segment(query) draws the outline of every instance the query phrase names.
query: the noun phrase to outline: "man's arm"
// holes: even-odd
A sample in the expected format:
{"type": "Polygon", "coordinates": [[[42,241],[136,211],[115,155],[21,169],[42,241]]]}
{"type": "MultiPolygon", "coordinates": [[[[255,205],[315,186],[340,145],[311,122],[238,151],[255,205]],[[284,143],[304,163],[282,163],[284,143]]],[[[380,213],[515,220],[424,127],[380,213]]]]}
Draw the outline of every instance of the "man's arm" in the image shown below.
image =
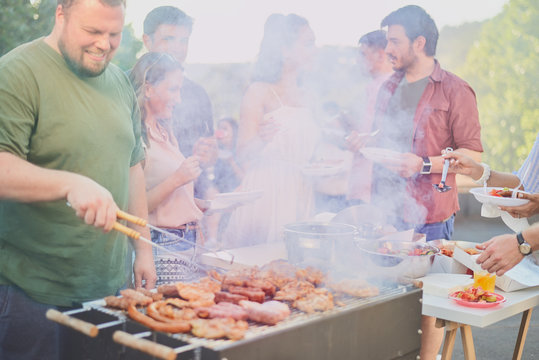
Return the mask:
{"type": "Polygon", "coordinates": [[[112,196],[109,191],[89,178],[75,173],[64,171],[41,168],[8,152],[0,152],[0,199],[7,199],[20,202],[39,202],[61,200],[66,200],[73,208],[78,216],[84,219],[86,223],[98,227],[102,227],[106,231],[110,231],[116,218],[117,207],[112,196]]]}
{"type": "MultiPolygon", "coordinates": [[[[519,251],[518,242],[515,234],[504,234],[492,238],[486,242],[476,246],[479,249],[484,250],[481,255],[477,258],[476,262],[484,269],[492,273],[496,273],[499,277],[518,264],[525,256],[519,251]]],[[[532,251],[539,251],[539,222],[522,232],[523,239],[531,245],[532,251]]]]}
{"type": "MultiPolygon", "coordinates": [[[[149,289],[153,289],[157,279],[152,251],[152,246],[140,240],[133,240],[133,246],[135,250],[135,259],[133,267],[135,278],[135,287],[140,287],[143,285],[142,281],[145,280],[144,288],[149,289]]],[[[128,209],[129,213],[144,219],[148,219],[148,207],[146,197],[145,180],[142,165],[139,163],[130,168],[129,187],[129,204],[128,209]]],[[[136,231],[140,232],[143,237],[150,240],[151,236],[148,228],[130,224],[136,231]]]]}

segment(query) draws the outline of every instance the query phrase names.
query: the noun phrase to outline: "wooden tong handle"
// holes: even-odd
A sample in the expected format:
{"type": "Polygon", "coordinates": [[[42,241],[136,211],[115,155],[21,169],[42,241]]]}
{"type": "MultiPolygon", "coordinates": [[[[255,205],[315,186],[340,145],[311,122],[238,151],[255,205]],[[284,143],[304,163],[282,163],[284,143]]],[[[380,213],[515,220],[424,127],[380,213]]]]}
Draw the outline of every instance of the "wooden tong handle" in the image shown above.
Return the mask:
{"type": "Polygon", "coordinates": [[[113,226],[113,229],[123,233],[129,237],[133,238],[133,239],[137,240],[140,238],[141,234],[135,230],[128,227],[119,223],[120,222],[115,222],[113,226]]]}
{"type": "Polygon", "coordinates": [[[113,333],[113,339],[115,342],[146,353],[160,359],[171,360],[176,359],[176,354],[173,348],[153,342],[149,340],[138,338],[128,333],[118,330],[113,333]]]}
{"type": "Polygon", "coordinates": [[[117,218],[119,218],[140,226],[146,226],[148,222],[144,219],[130,214],[120,210],[118,210],[117,213],[117,218]]]}
{"type": "Polygon", "coordinates": [[[93,338],[97,336],[99,331],[97,326],[93,324],[84,321],[70,316],[58,311],[54,309],[49,309],[46,313],[46,318],[50,320],[54,321],[58,323],[72,328],[88,336],[93,338]]]}

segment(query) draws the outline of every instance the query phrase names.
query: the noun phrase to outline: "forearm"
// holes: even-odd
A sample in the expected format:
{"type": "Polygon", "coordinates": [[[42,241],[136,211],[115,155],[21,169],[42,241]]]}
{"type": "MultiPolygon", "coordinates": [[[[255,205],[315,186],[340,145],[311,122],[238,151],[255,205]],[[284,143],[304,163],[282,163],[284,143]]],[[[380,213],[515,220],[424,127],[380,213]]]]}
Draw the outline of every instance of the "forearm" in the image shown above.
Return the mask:
{"type": "Polygon", "coordinates": [[[535,251],[539,250],[539,222],[533,225],[527,229],[523,231],[522,230],[522,235],[526,242],[528,242],[531,246],[533,251],[535,251]]]}
{"type": "Polygon", "coordinates": [[[5,152],[0,152],[0,199],[8,199],[23,202],[33,202],[52,201],[62,199],[66,199],[70,189],[76,177],[80,177],[80,175],[68,172],[43,168],[37,166],[12,154],[5,152]]]}
{"type": "Polygon", "coordinates": [[[147,193],[147,208],[148,212],[154,211],[167,197],[171,195],[174,190],[181,186],[185,185],[187,182],[182,179],[178,180],[177,174],[173,174],[175,175],[170,176],[162,182],[151,189],[147,193]]]}
{"type": "Polygon", "coordinates": [[[512,188],[516,187],[520,184],[520,180],[516,175],[509,173],[499,172],[491,170],[490,176],[487,181],[487,185],[493,187],[507,187],[512,188]]]}

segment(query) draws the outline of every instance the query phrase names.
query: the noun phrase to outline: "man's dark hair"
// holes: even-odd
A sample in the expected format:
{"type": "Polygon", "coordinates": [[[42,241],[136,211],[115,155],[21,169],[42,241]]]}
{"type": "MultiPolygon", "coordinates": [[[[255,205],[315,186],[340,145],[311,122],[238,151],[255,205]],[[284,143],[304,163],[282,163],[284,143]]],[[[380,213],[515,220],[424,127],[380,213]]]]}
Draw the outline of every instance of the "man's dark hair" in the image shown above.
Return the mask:
{"type": "MultiPolygon", "coordinates": [[[[103,3],[110,6],[117,6],[121,5],[126,6],[126,0],[101,0],[99,1],[103,3]]],[[[80,0],[57,0],[57,5],[62,5],[63,9],[67,9],[80,0]]]]}
{"type": "Polygon", "coordinates": [[[439,35],[436,25],[430,15],[421,7],[414,5],[408,5],[397,10],[391,13],[382,20],[381,25],[382,27],[394,25],[400,25],[404,27],[407,37],[413,42],[417,37],[422,36],[426,39],[425,48],[425,52],[427,56],[433,56],[435,55],[437,43],[439,35]]]}
{"type": "Polygon", "coordinates": [[[193,19],[179,9],[175,7],[171,6],[161,6],[154,9],[148,13],[144,21],[143,26],[143,33],[146,35],[152,36],[160,25],[166,24],[168,25],[183,26],[187,28],[191,31],[193,23],[193,19]]]}
{"type": "Polygon", "coordinates": [[[358,44],[376,48],[381,49],[385,49],[387,45],[387,41],[386,32],[383,30],[375,30],[364,35],[359,39],[358,44]]]}

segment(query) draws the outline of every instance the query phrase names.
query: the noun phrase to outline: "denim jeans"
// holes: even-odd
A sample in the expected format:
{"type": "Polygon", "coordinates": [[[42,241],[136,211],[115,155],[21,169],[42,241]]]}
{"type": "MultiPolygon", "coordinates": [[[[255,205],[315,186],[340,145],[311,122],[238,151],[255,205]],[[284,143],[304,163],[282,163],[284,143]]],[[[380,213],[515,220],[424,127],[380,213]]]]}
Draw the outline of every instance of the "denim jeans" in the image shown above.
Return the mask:
{"type": "Polygon", "coordinates": [[[426,241],[429,241],[441,239],[451,240],[454,230],[454,214],[450,218],[445,221],[441,222],[433,223],[429,224],[419,225],[415,227],[415,232],[418,233],[426,234],[426,241]]]}
{"type": "Polygon", "coordinates": [[[48,309],[53,308],[63,311],[68,309],[44,304],[37,302],[28,297],[20,288],[12,285],[0,285],[0,360],[32,360],[39,359],[54,360],[67,358],[62,355],[65,327],[47,319],[44,315],[48,309]]]}
{"type": "Polygon", "coordinates": [[[165,284],[191,280],[196,275],[198,268],[194,262],[195,251],[195,247],[187,242],[181,240],[176,237],[184,238],[192,243],[196,243],[196,229],[189,230],[177,229],[167,229],[167,231],[172,233],[177,236],[170,236],[157,231],[151,230],[151,234],[152,242],[156,243],[175,253],[175,255],[157,248],[153,247],[153,253],[157,276],[156,286],[165,284]]]}

